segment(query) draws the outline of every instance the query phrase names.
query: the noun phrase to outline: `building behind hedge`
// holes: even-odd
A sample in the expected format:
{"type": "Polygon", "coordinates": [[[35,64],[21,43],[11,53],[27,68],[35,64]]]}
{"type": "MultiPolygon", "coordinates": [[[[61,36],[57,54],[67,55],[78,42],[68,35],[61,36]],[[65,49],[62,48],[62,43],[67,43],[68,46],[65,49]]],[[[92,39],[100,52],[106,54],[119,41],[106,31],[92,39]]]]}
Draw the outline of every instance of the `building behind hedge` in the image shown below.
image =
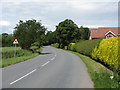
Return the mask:
{"type": "Polygon", "coordinates": [[[120,36],[120,28],[116,27],[101,27],[97,28],[92,28],[88,29],[90,30],[90,38],[89,39],[91,40],[99,38],[107,38],[120,36]]]}

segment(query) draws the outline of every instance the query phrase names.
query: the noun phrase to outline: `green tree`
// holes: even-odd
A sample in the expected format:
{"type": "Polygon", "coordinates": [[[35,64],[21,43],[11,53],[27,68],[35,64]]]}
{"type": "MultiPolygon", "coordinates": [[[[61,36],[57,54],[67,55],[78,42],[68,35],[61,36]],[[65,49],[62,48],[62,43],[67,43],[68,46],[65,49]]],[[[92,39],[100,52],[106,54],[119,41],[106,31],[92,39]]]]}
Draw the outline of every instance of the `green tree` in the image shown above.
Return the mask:
{"type": "Polygon", "coordinates": [[[12,46],[12,41],[13,43],[14,38],[12,34],[2,33],[2,45],[3,47],[7,47],[12,46]]]}
{"type": "Polygon", "coordinates": [[[59,42],[61,46],[59,47],[63,48],[64,46],[68,46],[68,44],[74,41],[79,40],[81,36],[80,31],[78,27],[72,20],[68,19],[65,20],[59,23],[56,27],[56,33],[58,41],[58,44],[59,42]]]}
{"type": "Polygon", "coordinates": [[[80,27],[81,39],[88,40],[90,35],[90,31],[89,28],[85,28],[82,26],[80,27]]]}
{"type": "Polygon", "coordinates": [[[23,49],[30,49],[32,43],[36,42],[37,40],[41,38],[41,34],[42,35],[45,33],[46,29],[41,23],[40,21],[38,22],[34,19],[30,20],[26,20],[25,22],[21,20],[20,19],[19,24],[17,24],[15,28],[13,29],[15,29],[14,34],[15,37],[19,40],[20,44],[23,49]]]}
{"type": "Polygon", "coordinates": [[[50,45],[57,42],[56,35],[56,31],[51,32],[53,31],[48,31],[46,35],[45,34],[46,40],[46,45],[50,45]]]}

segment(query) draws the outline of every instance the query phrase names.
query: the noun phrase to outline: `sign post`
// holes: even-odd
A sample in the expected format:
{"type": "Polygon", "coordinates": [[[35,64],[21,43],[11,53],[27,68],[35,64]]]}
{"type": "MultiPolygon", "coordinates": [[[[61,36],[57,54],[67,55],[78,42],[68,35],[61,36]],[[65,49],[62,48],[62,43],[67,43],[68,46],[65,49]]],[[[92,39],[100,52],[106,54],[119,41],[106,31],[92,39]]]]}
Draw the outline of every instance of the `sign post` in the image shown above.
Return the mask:
{"type": "Polygon", "coordinates": [[[14,58],[16,55],[16,44],[20,44],[16,38],[13,43],[11,43],[15,45],[15,49],[14,58]]]}

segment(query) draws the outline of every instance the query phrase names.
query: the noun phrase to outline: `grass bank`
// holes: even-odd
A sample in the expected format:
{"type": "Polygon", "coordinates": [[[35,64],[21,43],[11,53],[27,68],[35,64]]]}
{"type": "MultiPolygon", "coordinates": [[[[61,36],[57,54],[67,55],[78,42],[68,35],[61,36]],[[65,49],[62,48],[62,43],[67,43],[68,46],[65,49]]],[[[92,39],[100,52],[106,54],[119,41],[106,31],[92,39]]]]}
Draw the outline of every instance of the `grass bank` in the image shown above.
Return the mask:
{"type": "MultiPolygon", "coordinates": [[[[25,50],[24,50],[19,47],[16,48],[16,55],[15,52],[15,48],[13,47],[2,47],[2,61],[0,63],[0,67],[4,67],[14,64],[27,60],[32,58],[38,55],[40,54],[38,53],[32,53],[31,51],[25,50]]],[[[41,51],[39,48],[40,52],[41,52],[41,51]]]]}
{"type": "Polygon", "coordinates": [[[75,54],[81,58],[86,65],[86,66],[88,69],[89,75],[90,73],[91,78],[94,83],[94,87],[97,88],[120,88],[120,84],[118,84],[118,79],[119,79],[117,75],[113,72],[105,67],[101,64],[84,55],[77,53],[78,52],[68,51],[74,53],[75,54]],[[110,76],[115,76],[113,78],[110,76]]]}

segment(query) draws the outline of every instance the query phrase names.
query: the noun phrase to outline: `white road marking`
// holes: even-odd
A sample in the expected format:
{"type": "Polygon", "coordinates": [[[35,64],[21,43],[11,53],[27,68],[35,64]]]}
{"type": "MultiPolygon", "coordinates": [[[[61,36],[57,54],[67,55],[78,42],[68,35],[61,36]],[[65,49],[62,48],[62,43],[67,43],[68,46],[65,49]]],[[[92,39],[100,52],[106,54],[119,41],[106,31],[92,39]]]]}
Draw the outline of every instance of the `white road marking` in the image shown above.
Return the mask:
{"type": "Polygon", "coordinates": [[[55,57],[51,59],[52,60],[56,59],[55,58],[55,57]]]}
{"type": "Polygon", "coordinates": [[[10,85],[14,84],[15,83],[29,75],[36,71],[38,69],[34,69],[34,70],[30,72],[18,79],[10,83],[10,85]]]}
{"type": "Polygon", "coordinates": [[[54,60],[56,57],[56,52],[55,55],[51,60],[54,60]]]}
{"type": "Polygon", "coordinates": [[[55,58],[57,56],[56,52],[55,54],[55,58]]]}
{"type": "Polygon", "coordinates": [[[46,62],[46,63],[41,66],[43,66],[47,65],[50,61],[46,62]]]}
{"type": "MultiPolygon", "coordinates": [[[[29,75],[36,71],[38,69],[34,69],[34,70],[30,72],[18,79],[10,83],[10,85],[11,85],[19,81],[29,75]]],[[[55,56],[50,60],[54,60],[57,55],[56,54],[55,52],[55,56]]],[[[50,61],[46,62],[46,63],[41,66],[43,66],[47,65],[50,61]]]]}

